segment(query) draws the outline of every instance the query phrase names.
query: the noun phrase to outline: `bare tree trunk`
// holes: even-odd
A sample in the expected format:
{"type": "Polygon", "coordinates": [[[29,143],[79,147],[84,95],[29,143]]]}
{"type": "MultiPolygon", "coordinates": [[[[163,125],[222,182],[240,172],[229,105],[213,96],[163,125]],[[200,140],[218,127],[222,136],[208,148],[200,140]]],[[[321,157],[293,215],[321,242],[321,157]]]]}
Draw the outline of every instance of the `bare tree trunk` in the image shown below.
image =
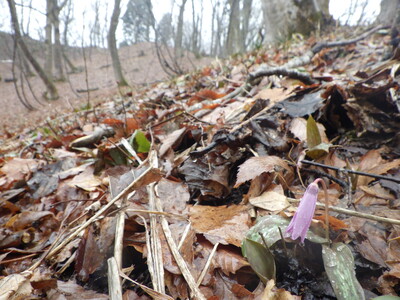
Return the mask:
{"type": "Polygon", "coordinates": [[[393,25],[393,21],[394,23],[397,16],[398,17],[400,6],[400,0],[382,0],[381,3],[381,9],[380,13],[377,18],[377,22],[380,24],[385,25],[393,25]]]}
{"type": "Polygon", "coordinates": [[[247,44],[247,39],[249,31],[249,26],[251,14],[252,4],[252,0],[244,0],[243,3],[243,8],[241,11],[241,25],[242,23],[241,32],[241,52],[245,51],[248,45],[247,44]]]}
{"type": "Polygon", "coordinates": [[[46,0],[46,19],[45,34],[46,56],[44,67],[44,69],[50,79],[51,80],[52,80],[53,74],[53,51],[52,30],[52,16],[53,4],[53,0],[46,0]]]}
{"type": "Polygon", "coordinates": [[[63,8],[66,4],[68,0],[64,0],[60,5],[58,5],[57,0],[52,0],[53,2],[52,9],[53,7],[52,13],[51,11],[52,16],[52,20],[54,31],[54,63],[56,75],[55,73],[56,80],[63,81],[65,80],[65,76],[62,61],[63,54],[62,53],[62,49],[60,33],[60,13],[63,8]]]}
{"type": "Polygon", "coordinates": [[[12,23],[13,28],[16,41],[16,43],[21,49],[25,56],[29,61],[47,88],[47,92],[43,95],[48,99],[54,100],[59,98],[57,90],[55,86],[51,80],[35,59],[29,50],[21,36],[14,0],[7,0],[9,6],[12,23]]]}
{"type": "Polygon", "coordinates": [[[262,0],[264,17],[265,31],[265,41],[271,44],[284,41],[294,33],[300,33],[304,35],[308,35],[318,27],[322,27],[330,20],[329,9],[329,0],[298,1],[294,0],[262,0]]]}
{"type": "Polygon", "coordinates": [[[54,63],[56,74],[55,76],[57,80],[62,81],[66,80],[65,79],[64,70],[63,71],[62,60],[62,46],[60,40],[59,17],[57,16],[54,20],[54,42],[55,40],[54,48],[54,63]]]}
{"type": "Polygon", "coordinates": [[[240,0],[229,0],[230,8],[230,12],[228,32],[227,37],[225,51],[226,49],[226,55],[230,55],[241,51],[240,46],[240,15],[239,10],[240,4],[240,0]]]}
{"type": "Polygon", "coordinates": [[[110,24],[108,36],[108,45],[112,61],[114,72],[115,78],[119,86],[129,86],[123,75],[120,61],[116,44],[116,39],[115,34],[119,19],[120,11],[120,0],[115,0],[114,8],[113,11],[110,24]]]}
{"type": "Polygon", "coordinates": [[[176,59],[181,57],[182,55],[182,50],[183,30],[183,21],[185,6],[187,0],[182,0],[182,4],[181,4],[179,12],[177,30],[175,40],[175,57],[176,59]]]}

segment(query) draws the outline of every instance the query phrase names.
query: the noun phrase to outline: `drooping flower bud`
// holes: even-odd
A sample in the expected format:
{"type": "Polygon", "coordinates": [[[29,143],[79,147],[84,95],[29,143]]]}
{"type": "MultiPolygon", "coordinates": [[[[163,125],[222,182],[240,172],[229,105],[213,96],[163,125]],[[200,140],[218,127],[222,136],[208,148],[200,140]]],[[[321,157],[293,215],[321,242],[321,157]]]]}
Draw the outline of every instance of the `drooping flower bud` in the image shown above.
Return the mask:
{"type": "Polygon", "coordinates": [[[317,183],[319,178],[312,183],[308,186],[300,202],[299,206],[290,223],[285,231],[286,236],[290,238],[295,241],[299,236],[303,244],[308,230],[311,224],[312,219],[315,211],[319,188],[317,183]]]}

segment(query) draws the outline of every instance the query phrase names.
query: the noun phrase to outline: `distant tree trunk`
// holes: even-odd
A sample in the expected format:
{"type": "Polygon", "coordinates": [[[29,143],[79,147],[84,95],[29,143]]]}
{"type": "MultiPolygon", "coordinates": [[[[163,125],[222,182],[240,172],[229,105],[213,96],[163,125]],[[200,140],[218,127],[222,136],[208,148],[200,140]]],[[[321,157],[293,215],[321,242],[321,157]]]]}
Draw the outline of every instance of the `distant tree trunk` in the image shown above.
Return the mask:
{"type": "Polygon", "coordinates": [[[55,78],[60,81],[64,81],[65,79],[64,68],[63,69],[62,58],[63,58],[60,31],[60,13],[63,8],[66,4],[68,0],[64,0],[60,5],[58,5],[57,0],[53,0],[52,20],[53,24],[54,32],[54,58],[55,74],[55,78]]]}
{"type": "Polygon", "coordinates": [[[53,72],[53,50],[52,29],[52,16],[53,4],[53,0],[46,0],[46,20],[45,33],[46,57],[44,65],[44,69],[50,80],[52,80],[53,72]]]}
{"type": "Polygon", "coordinates": [[[65,80],[65,76],[63,67],[62,62],[62,47],[60,39],[59,19],[58,15],[54,20],[54,63],[56,75],[55,73],[56,80],[63,81],[65,80]]]}
{"type": "Polygon", "coordinates": [[[47,89],[47,91],[44,96],[48,99],[54,100],[59,98],[57,90],[55,86],[51,80],[35,59],[29,50],[27,46],[21,36],[14,0],[7,0],[10,11],[11,19],[15,37],[16,43],[20,48],[24,55],[28,60],[31,64],[45,85],[47,89]]]}
{"type": "Polygon", "coordinates": [[[68,67],[70,71],[68,72],[73,73],[78,73],[79,69],[75,66],[69,58],[65,50],[68,46],[69,45],[68,40],[68,33],[69,25],[72,21],[73,20],[71,16],[73,12],[73,5],[72,1],[67,1],[66,4],[68,4],[66,8],[67,8],[67,13],[66,11],[65,17],[63,21],[64,25],[64,29],[63,34],[62,33],[63,39],[64,47],[61,47],[62,52],[62,56],[68,67]]]}
{"type": "Polygon", "coordinates": [[[114,72],[115,78],[119,86],[129,86],[123,75],[120,61],[116,44],[116,38],[115,34],[119,19],[120,11],[120,0],[115,0],[115,2],[110,24],[108,35],[108,45],[112,61],[114,72]]]}
{"type": "Polygon", "coordinates": [[[175,38],[175,56],[176,58],[180,58],[182,55],[182,50],[183,30],[183,21],[185,6],[187,0],[182,0],[182,3],[179,10],[178,22],[177,26],[177,30],[175,38]]]}
{"type": "Polygon", "coordinates": [[[240,46],[241,42],[240,37],[241,39],[240,28],[240,0],[229,0],[230,8],[230,12],[228,32],[227,37],[225,51],[226,49],[226,55],[230,55],[241,51],[242,50],[240,46]]]}
{"type": "Polygon", "coordinates": [[[330,20],[329,9],[329,0],[262,0],[265,26],[265,41],[270,44],[284,41],[294,33],[299,33],[306,35],[317,29],[319,25],[324,26],[326,22],[330,20]]]}
{"type": "Polygon", "coordinates": [[[242,23],[241,30],[241,51],[245,51],[248,45],[247,43],[247,39],[249,31],[249,27],[251,15],[252,5],[252,0],[244,0],[243,3],[243,8],[241,11],[241,25],[242,23]]]}

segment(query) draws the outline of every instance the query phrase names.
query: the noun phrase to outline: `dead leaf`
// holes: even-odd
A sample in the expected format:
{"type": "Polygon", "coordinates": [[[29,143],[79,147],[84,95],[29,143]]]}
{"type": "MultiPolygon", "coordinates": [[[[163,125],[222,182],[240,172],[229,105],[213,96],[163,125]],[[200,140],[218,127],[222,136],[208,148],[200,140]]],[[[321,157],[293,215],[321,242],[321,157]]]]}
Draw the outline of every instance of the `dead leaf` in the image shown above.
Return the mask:
{"type": "Polygon", "coordinates": [[[190,220],[196,232],[204,234],[207,240],[214,244],[218,242],[225,245],[230,244],[240,247],[242,241],[250,225],[250,219],[245,206],[237,205],[214,207],[213,206],[201,206],[194,206],[190,207],[190,220]]]}
{"type": "Polygon", "coordinates": [[[259,196],[255,197],[249,197],[249,201],[251,205],[270,211],[275,212],[283,210],[291,205],[287,200],[286,196],[283,194],[283,190],[282,186],[272,184],[268,189],[259,196]]]}
{"type": "Polygon", "coordinates": [[[291,168],[288,165],[285,161],[280,158],[276,156],[263,156],[261,157],[253,157],[247,160],[246,162],[239,166],[239,170],[237,175],[237,179],[236,183],[234,187],[236,188],[245,182],[251,180],[265,172],[269,173],[277,171],[276,167],[287,170],[288,172],[292,172],[291,168]]]}

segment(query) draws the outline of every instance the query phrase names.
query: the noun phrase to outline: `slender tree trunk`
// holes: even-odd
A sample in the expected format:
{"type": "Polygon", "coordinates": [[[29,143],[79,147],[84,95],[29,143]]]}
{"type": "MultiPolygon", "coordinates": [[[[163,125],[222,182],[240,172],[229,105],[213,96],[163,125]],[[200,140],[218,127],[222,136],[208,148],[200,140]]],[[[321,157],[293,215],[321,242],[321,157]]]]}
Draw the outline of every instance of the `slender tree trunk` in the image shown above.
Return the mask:
{"type": "Polygon", "coordinates": [[[52,81],[53,71],[53,51],[52,30],[52,16],[53,4],[53,0],[46,0],[46,19],[45,34],[46,56],[44,67],[44,69],[47,74],[52,81]]]}
{"type": "Polygon", "coordinates": [[[65,77],[64,70],[62,62],[62,50],[60,30],[60,13],[63,8],[66,4],[67,0],[58,5],[57,0],[53,0],[52,10],[51,15],[52,13],[52,23],[54,30],[54,59],[55,75],[56,79],[60,81],[64,81],[65,77]]]}
{"type": "Polygon", "coordinates": [[[14,0],[7,0],[9,6],[12,24],[17,45],[18,45],[37,73],[42,80],[46,87],[47,91],[44,96],[48,99],[54,100],[59,98],[57,90],[55,86],[51,80],[35,59],[29,50],[27,46],[21,36],[14,0]]]}
{"type": "Polygon", "coordinates": [[[115,78],[119,86],[129,86],[123,75],[120,61],[116,44],[116,39],[115,34],[119,19],[120,11],[120,0],[115,0],[115,3],[111,19],[108,35],[108,45],[112,61],[114,72],[115,78]]]}
{"type": "Polygon", "coordinates": [[[247,41],[249,29],[249,25],[251,14],[252,4],[252,0],[244,0],[243,3],[243,8],[241,12],[241,25],[242,23],[241,32],[241,52],[245,51],[248,45],[247,46],[247,41]]]}
{"type": "Polygon", "coordinates": [[[228,32],[226,43],[225,51],[226,51],[225,55],[230,55],[240,51],[241,50],[239,45],[240,43],[240,19],[239,8],[240,0],[230,0],[230,12],[228,32]]]}
{"type": "Polygon", "coordinates": [[[176,58],[180,58],[182,55],[182,50],[183,30],[183,21],[185,6],[187,0],[182,0],[182,3],[180,7],[178,19],[177,31],[175,39],[175,56],[176,58]]]}
{"type": "Polygon", "coordinates": [[[54,48],[54,63],[56,75],[56,79],[60,81],[64,81],[65,79],[64,70],[62,64],[62,47],[60,39],[59,21],[59,17],[57,16],[54,20],[54,42],[55,40],[54,48]]]}

